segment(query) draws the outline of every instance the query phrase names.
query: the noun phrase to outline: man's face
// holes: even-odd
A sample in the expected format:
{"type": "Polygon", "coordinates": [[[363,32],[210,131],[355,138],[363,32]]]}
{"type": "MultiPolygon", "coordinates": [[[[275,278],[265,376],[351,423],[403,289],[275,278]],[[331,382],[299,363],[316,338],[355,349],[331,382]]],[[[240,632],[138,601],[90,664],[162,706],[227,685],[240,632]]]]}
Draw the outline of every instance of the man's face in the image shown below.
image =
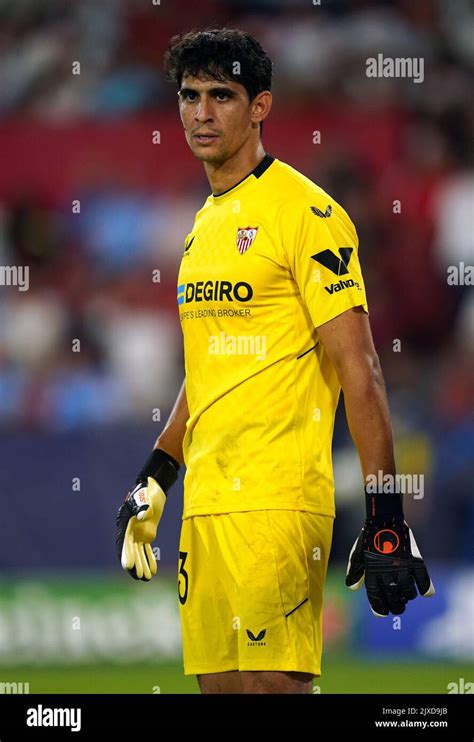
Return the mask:
{"type": "Polygon", "coordinates": [[[194,155],[203,162],[219,165],[234,155],[255,130],[251,117],[252,107],[245,89],[242,85],[233,81],[220,82],[212,78],[184,76],[179,94],[179,106],[181,119],[185,130],[186,139],[194,155]]]}

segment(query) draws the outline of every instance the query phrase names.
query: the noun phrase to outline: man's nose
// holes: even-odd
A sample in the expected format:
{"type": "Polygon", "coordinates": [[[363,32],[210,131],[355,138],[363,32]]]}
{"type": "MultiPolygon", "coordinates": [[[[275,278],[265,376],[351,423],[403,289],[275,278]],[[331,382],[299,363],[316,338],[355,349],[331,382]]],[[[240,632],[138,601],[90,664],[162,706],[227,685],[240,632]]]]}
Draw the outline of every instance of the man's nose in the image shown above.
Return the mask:
{"type": "Polygon", "coordinates": [[[212,105],[210,99],[202,95],[197,106],[195,116],[196,120],[202,122],[207,121],[212,118],[212,105]]]}

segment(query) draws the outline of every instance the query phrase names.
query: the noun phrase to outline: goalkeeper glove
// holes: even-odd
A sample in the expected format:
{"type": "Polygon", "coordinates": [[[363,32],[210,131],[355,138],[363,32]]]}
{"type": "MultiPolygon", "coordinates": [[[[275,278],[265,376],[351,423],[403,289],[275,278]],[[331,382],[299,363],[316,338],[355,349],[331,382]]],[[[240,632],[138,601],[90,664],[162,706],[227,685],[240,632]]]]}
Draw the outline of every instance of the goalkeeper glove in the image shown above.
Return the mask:
{"type": "Polygon", "coordinates": [[[118,556],[122,566],[134,579],[149,581],[157,571],[157,564],[151,545],[156,537],[157,528],[163,512],[167,491],[175,482],[178,475],[179,463],[162,449],[155,449],[137,477],[135,487],[127,495],[117,514],[116,521],[116,543],[118,556]]]}
{"type": "Polygon", "coordinates": [[[367,515],[365,524],[350,553],[345,583],[350,590],[358,590],[364,581],[372,613],[379,617],[387,617],[390,612],[396,615],[404,613],[407,602],[417,597],[417,588],[422,596],[427,597],[434,595],[435,590],[411,530],[404,519],[401,496],[397,493],[382,493],[370,494],[366,492],[366,509],[367,515]]]}

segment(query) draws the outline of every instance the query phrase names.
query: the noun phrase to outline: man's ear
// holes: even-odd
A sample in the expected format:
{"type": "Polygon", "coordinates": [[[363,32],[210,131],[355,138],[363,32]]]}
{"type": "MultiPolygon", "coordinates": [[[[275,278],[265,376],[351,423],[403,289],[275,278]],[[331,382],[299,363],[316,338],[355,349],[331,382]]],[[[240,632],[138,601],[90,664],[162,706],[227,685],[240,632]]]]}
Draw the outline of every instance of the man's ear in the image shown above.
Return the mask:
{"type": "Polygon", "coordinates": [[[270,112],[272,104],[272,95],[270,91],[262,91],[252,100],[252,110],[251,114],[252,122],[252,126],[255,124],[259,124],[265,120],[270,112]]]}

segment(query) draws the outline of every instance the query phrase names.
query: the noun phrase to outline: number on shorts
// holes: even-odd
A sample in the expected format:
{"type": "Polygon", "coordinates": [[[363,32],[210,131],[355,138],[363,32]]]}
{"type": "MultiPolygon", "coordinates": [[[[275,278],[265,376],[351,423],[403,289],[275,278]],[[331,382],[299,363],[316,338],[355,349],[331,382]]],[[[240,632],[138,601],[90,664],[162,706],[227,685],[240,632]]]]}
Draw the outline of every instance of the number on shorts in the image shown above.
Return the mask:
{"type": "Polygon", "coordinates": [[[188,554],[189,553],[180,551],[179,554],[180,564],[179,564],[178,587],[178,593],[180,604],[184,605],[187,599],[188,593],[188,589],[189,577],[188,573],[184,568],[184,567],[188,554]],[[184,579],[184,593],[182,596],[180,586],[179,575],[183,575],[184,579]]]}

